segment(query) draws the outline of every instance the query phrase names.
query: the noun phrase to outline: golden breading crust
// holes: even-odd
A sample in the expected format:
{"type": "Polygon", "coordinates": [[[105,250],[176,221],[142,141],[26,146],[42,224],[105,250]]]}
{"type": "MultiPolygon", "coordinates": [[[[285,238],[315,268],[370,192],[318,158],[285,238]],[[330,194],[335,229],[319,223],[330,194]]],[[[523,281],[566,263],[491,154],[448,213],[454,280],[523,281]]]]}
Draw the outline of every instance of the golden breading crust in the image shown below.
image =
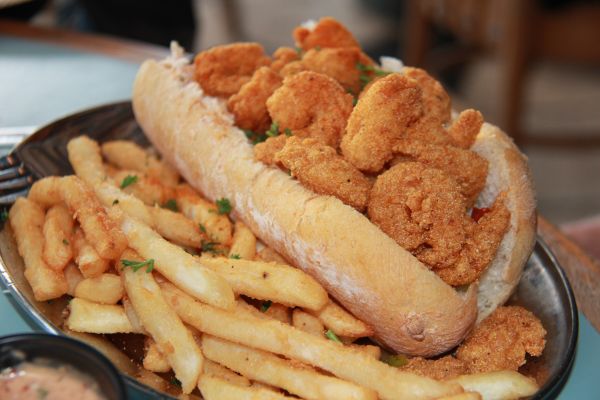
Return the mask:
{"type": "Polygon", "coordinates": [[[332,47],[361,47],[349,30],[345,28],[342,24],[333,18],[329,17],[323,17],[319,21],[312,30],[302,26],[297,27],[293,32],[293,37],[297,46],[305,51],[317,47],[325,48],[332,47]]]}

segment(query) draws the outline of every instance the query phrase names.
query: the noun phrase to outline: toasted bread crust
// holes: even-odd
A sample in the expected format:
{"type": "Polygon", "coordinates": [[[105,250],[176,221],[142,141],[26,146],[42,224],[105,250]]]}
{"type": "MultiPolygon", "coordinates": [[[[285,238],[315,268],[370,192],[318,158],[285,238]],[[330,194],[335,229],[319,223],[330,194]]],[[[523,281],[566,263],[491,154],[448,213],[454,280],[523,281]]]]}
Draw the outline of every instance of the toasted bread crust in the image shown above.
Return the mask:
{"type": "MultiPolygon", "coordinates": [[[[400,247],[364,216],[334,197],[317,195],[304,187],[285,173],[254,160],[252,147],[240,130],[236,128],[222,101],[204,96],[199,86],[171,64],[148,61],[142,65],[134,84],[133,103],[136,118],[154,145],[177,168],[190,184],[213,200],[226,196],[232,203],[236,214],[267,244],[313,276],[345,307],[375,330],[375,337],[384,344],[401,353],[424,356],[432,356],[446,351],[457,345],[471,329],[477,316],[477,285],[472,285],[466,293],[460,293],[446,284],[408,252],[400,247]]],[[[518,265],[531,245],[522,245],[520,256],[509,258],[516,271],[505,275],[507,284],[513,284],[520,273],[518,265]]]]}

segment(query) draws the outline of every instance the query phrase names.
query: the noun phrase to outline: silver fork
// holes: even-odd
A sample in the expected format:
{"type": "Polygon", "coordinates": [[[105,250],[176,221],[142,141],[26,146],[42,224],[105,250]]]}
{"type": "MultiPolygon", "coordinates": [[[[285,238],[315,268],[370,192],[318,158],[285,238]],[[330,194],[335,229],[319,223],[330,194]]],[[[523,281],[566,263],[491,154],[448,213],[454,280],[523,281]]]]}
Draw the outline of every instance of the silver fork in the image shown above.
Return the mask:
{"type": "Polygon", "coordinates": [[[33,177],[31,176],[22,162],[16,155],[10,153],[15,146],[34,132],[38,128],[31,126],[25,126],[23,127],[16,127],[0,128],[0,208],[2,209],[0,213],[0,219],[5,219],[7,208],[19,197],[26,196],[33,181],[33,177]]]}

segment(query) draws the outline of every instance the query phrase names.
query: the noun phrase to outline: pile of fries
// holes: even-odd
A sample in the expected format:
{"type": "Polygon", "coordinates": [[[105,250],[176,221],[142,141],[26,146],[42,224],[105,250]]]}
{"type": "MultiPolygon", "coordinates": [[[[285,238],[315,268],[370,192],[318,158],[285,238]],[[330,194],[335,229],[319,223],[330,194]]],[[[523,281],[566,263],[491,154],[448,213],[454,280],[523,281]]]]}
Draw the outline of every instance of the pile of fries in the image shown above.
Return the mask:
{"type": "Polygon", "coordinates": [[[34,184],[27,198],[19,198],[8,215],[26,269],[25,274],[38,302],[71,295],[65,313],[64,330],[78,338],[83,334],[140,334],[144,341],[143,369],[133,372],[142,382],[164,391],[171,376],[182,397],[194,398],[196,387],[205,399],[435,399],[504,399],[528,396],[538,389],[534,382],[516,372],[506,371],[463,376],[443,382],[410,373],[392,365],[403,359],[387,354],[367,339],[374,331],[332,300],[316,280],[293,266],[273,250],[264,246],[241,221],[231,222],[229,199],[208,202],[186,183],[181,183],[177,171],[149,151],[131,142],[117,141],[100,144],[83,135],[68,142],[68,155],[76,175],[44,178],[34,184]]]}

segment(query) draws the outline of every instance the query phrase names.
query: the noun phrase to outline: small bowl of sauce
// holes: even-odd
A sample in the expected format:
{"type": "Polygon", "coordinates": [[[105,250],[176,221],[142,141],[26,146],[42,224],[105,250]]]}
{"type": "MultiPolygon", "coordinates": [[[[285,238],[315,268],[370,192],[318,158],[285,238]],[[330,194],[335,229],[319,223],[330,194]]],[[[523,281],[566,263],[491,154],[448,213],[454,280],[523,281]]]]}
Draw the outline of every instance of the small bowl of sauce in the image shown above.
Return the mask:
{"type": "Polygon", "coordinates": [[[126,400],[126,395],[124,384],[118,371],[107,358],[88,345],[67,337],[44,334],[23,334],[0,337],[0,399],[7,400],[75,400],[126,400]]]}

